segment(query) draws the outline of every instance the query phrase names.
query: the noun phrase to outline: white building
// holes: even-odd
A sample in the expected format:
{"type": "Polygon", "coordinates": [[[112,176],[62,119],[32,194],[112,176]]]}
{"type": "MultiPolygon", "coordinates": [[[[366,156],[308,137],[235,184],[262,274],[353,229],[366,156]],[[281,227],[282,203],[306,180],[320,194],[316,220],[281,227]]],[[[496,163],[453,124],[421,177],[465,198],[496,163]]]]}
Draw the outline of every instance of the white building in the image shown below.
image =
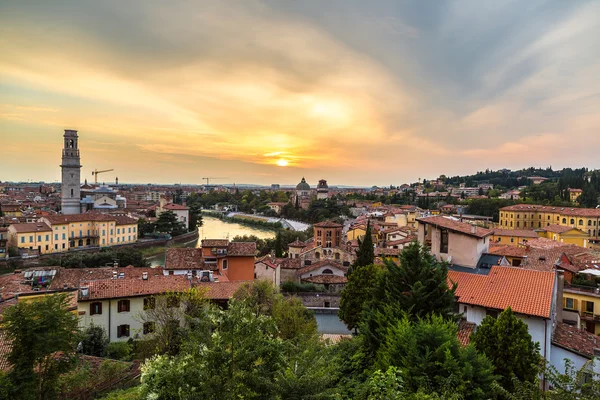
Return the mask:
{"type": "Polygon", "coordinates": [[[281,266],[272,262],[268,256],[260,259],[255,262],[254,273],[254,280],[266,280],[270,282],[277,287],[280,285],[281,277],[281,266]]]}
{"type": "Polygon", "coordinates": [[[184,206],[177,204],[171,203],[167,203],[169,204],[160,205],[157,211],[157,216],[159,216],[162,212],[166,211],[170,211],[174,213],[177,217],[179,221],[187,227],[189,223],[189,207],[184,206]]]}

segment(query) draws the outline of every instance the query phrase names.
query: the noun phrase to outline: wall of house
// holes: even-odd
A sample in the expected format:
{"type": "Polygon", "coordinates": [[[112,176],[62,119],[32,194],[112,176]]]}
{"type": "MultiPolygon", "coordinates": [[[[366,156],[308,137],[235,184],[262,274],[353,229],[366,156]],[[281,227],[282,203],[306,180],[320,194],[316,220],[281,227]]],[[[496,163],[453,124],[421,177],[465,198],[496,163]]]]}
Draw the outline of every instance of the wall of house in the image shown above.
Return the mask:
{"type": "MultiPolygon", "coordinates": [[[[565,310],[571,310],[572,313],[576,313],[579,315],[583,315],[586,311],[586,302],[590,302],[594,304],[593,309],[593,316],[596,317],[600,316],[600,294],[596,294],[580,292],[575,292],[569,289],[565,288],[563,294],[563,305],[565,308],[565,310]],[[570,309],[566,309],[566,299],[574,299],[574,308],[570,309]]],[[[595,325],[595,334],[600,336],[600,323],[596,322],[595,325]]],[[[586,325],[584,319],[580,319],[581,325],[579,326],[585,329],[586,325]]]]}
{"type": "MultiPolygon", "coordinates": [[[[581,355],[574,353],[556,345],[552,345],[550,363],[557,369],[559,373],[565,373],[565,359],[569,359],[573,363],[573,367],[577,370],[581,369],[589,360],[581,355]]],[[[599,365],[600,363],[597,362],[594,364],[599,365]]]]}
{"type": "MultiPolygon", "coordinates": [[[[451,256],[451,263],[462,266],[475,268],[482,253],[489,249],[489,243],[488,238],[480,239],[470,236],[449,231],[448,244],[448,253],[444,254],[440,253],[441,229],[430,226],[427,229],[431,229],[431,252],[440,259],[447,262],[451,256]]],[[[421,225],[418,230],[421,232],[421,225]]]]}
{"type": "Polygon", "coordinates": [[[280,275],[280,282],[292,281],[293,282],[299,282],[299,279],[296,273],[297,269],[281,268],[280,275]]]}
{"type": "Polygon", "coordinates": [[[271,282],[275,285],[279,285],[276,281],[276,269],[273,268],[261,262],[254,264],[254,280],[266,280],[271,282]]]}
{"type": "Polygon", "coordinates": [[[239,256],[241,257],[227,257],[228,263],[228,268],[225,273],[230,281],[245,280],[254,280],[254,257],[250,256],[250,257],[239,256]]]}
{"type": "MultiPolygon", "coordinates": [[[[328,269],[330,270],[334,273],[331,275],[341,276],[345,276],[344,272],[340,270],[333,266],[329,266],[325,265],[326,266],[318,267],[320,268],[305,273],[301,275],[301,279],[310,278],[308,277],[323,275],[323,270],[328,269]]],[[[328,274],[326,275],[330,275],[332,274],[328,274]]]]}

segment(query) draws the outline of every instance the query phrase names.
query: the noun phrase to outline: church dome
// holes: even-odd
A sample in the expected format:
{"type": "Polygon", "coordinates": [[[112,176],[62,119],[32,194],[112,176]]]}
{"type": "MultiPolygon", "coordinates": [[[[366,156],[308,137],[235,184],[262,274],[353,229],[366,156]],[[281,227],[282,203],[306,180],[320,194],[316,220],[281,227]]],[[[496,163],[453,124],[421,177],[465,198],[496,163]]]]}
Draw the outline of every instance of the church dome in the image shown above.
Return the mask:
{"type": "Polygon", "coordinates": [[[304,177],[303,177],[300,183],[296,186],[296,190],[303,190],[305,191],[310,190],[310,186],[309,185],[306,181],[304,177]]]}

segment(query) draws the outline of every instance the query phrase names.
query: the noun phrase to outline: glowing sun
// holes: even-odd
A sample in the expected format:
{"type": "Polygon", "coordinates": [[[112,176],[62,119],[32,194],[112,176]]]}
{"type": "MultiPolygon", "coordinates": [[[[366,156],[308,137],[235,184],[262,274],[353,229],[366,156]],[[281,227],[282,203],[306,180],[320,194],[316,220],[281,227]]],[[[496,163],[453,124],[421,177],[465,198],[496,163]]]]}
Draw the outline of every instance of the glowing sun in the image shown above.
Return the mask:
{"type": "Polygon", "coordinates": [[[278,166],[283,167],[287,166],[288,165],[288,161],[284,159],[279,159],[276,163],[278,166]]]}

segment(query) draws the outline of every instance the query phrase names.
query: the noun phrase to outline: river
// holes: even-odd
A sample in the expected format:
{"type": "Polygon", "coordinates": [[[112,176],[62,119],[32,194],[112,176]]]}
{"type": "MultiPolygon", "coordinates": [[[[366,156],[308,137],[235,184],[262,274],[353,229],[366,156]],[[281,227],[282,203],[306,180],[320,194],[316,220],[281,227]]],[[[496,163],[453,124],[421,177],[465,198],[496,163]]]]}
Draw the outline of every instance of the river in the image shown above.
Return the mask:
{"type": "MultiPolygon", "coordinates": [[[[250,235],[254,235],[261,239],[275,238],[275,232],[271,230],[262,229],[231,222],[226,222],[214,217],[203,215],[203,226],[199,228],[199,239],[192,242],[187,243],[185,247],[201,247],[201,239],[232,239],[236,236],[250,235]]],[[[147,258],[153,266],[164,266],[165,260],[165,253],[147,258]]]]}

